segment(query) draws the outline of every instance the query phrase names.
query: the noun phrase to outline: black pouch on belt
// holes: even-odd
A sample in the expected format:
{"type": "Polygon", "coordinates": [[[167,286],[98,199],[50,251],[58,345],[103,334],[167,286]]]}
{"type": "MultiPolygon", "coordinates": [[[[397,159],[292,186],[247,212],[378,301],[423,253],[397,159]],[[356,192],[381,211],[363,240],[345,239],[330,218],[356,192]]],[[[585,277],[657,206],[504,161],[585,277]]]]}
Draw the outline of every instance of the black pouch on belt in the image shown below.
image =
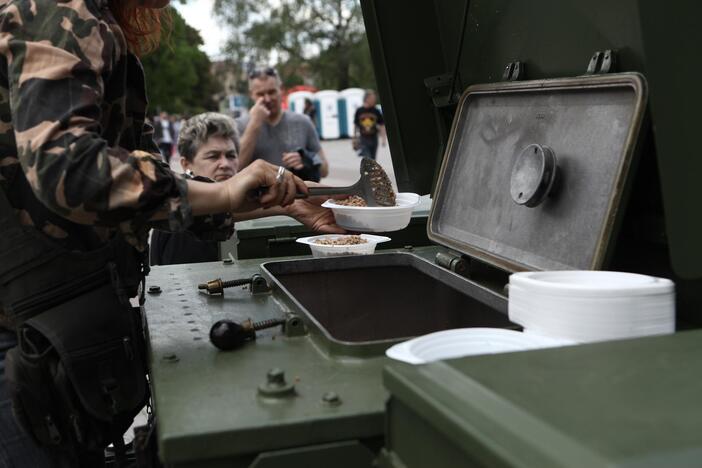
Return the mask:
{"type": "Polygon", "coordinates": [[[7,378],[17,418],[27,431],[35,437],[39,443],[52,446],[59,450],[101,450],[125,432],[148,398],[148,391],[140,309],[131,307],[119,300],[111,284],[106,284],[89,292],[49,308],[27,320],[17,328],[19,345],[7,353],[6,362],[7,378]]]}

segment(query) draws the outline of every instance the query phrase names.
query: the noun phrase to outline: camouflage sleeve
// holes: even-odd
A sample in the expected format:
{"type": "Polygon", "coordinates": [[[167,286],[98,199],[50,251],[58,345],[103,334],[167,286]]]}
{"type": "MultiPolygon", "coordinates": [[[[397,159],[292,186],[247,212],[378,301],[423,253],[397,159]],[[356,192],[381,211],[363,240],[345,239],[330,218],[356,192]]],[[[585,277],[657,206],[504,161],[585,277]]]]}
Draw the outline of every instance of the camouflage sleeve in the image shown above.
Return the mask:
{"type": "Polygon", "coordinates": [[[187,186],[185,180],[160,164],[152,154],[139,150],[131,152],[119,147],[110,147],[101,136],[101,105],[105,99],[104,78],[112,73],[112,67],[124,53],[124,39],[98,18],[100,11],[91,0],[13,0],[0,8],[0,52],[6,60],[12,117],[18,154],[23,171],[38,199],[56,213],[76,223],[119,227],[124,232],[141,231],[155,215],[168,218],[171,230],[183,230],[191,221],[191,210],[187,200],[187,186]]]}
{"type": "MultiPolygon", "coordinates": [[[[224,241],[230,238],[234,234],[235,223],[230,213],[215,214],[200,216],[194,216],[192,222],[187,230],[194,234],[199,239],[205,241],[224,241]]],[[[167,222],[163,221],[150,222],[150,227],[157,230],[166,231],[172,231],[167,222]]],[[[185,173],[185,178],[208,183],[214,183],[215,181],[206,177],[200,176],[192,176],[185,173]]],[[[163,162],[161,164],[165,165],[167,163],[163,162]]]]}

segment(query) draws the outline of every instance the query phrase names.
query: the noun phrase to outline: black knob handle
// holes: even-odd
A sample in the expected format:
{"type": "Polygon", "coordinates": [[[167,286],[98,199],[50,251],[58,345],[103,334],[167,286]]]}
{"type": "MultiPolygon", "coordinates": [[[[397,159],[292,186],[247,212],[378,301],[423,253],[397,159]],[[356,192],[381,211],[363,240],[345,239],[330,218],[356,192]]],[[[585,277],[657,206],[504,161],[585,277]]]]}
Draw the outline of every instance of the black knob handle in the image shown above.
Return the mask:
{"type": "Polygon", "coordinates": [[[210,333],[210,340],[215,347],[222,350],[230,350],[238,348],[247,341],[256,339],[255,331],[286,324],[284,319],[270,319],[253,323],[249,318],[240,324],[236,322],[226,319],[217,321],[211,328],[210,333]]]}
{"type": "Polygon", "coordinates": [[[213,345],[219,349],[224,350],[231,350],[239,347],[249,340],[255,337],[253,328],[244,326],[231,320],[220,320],[213,324],[210,331],[210,340],[213,345]]]}

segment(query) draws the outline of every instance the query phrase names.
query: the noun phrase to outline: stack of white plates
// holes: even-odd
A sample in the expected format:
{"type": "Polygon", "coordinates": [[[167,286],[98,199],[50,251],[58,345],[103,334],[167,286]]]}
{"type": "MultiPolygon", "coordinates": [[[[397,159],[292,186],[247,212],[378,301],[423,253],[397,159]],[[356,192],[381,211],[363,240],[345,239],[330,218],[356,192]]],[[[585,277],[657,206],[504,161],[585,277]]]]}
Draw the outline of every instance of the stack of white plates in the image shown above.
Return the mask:
{"type": "Polygon", "coordinates": [[[528,335],[518,331],[492,328],[464,328],[441,331],[418,337],[393,346],[386,351],[386,355],[393,359],[413,364],[423,364],[429,362],[446,359],[477,355],[522,351],[568,345],[573,343],[567,341],[533,335],[528,335]]]}
{"type": "Polygon", "coordinates": [[[604,271],[547,271],[517,273],[510,275],[509,302],[509,319],[525,328],[524,332],[581,342],[589,342],[672,333],[675,328],[675,299],[673,282],[667,279],[629,273],[604,271]]]}

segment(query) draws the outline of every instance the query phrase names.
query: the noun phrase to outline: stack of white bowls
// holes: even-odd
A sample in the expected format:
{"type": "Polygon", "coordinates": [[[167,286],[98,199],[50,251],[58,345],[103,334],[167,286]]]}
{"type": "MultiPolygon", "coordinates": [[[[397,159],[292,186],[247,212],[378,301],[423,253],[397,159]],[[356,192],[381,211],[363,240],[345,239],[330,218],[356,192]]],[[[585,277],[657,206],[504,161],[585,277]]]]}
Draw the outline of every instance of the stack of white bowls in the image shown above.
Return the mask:
{"type": "Polygon", "coordinates": [[[545,271],[515,273],[510,276],[509,297],[509,319],[523,327],[525,332],[583,343],[673,333],[675,329],[675,298],[673,282],[667,279],[629,273],[605,271],[545,271]]]}

